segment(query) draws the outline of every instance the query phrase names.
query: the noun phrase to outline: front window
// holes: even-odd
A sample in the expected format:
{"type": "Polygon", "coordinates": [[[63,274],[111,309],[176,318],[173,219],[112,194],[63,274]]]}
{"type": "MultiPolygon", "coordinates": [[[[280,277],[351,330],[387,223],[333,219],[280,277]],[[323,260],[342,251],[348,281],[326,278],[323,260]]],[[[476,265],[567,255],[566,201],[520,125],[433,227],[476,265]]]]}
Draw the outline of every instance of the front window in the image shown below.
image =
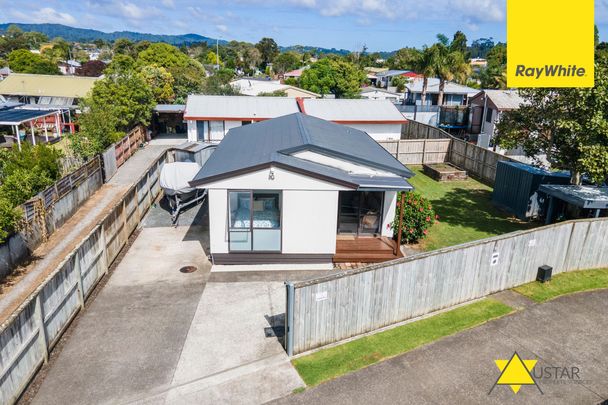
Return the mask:
{"type": "Polygon", "coordinates": [[[230,251],[253,251],[276,252],[281,250],[281,193],[277,191],[229,191],[229,245],[230,251]]]}

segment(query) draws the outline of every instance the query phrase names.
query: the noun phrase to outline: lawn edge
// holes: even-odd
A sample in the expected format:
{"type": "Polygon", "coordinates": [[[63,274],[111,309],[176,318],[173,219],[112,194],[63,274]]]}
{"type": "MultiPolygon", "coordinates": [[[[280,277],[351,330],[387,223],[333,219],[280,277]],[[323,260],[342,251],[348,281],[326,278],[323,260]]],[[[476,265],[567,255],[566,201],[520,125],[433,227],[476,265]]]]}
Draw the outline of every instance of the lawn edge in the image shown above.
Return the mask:
{"type": "Polygon", "coordinates": [[[497,299],[489,297],[484,297],[451,307],[441,312],[436,311],[429,316],[420,317],[411,322],[405,321],[393,327],[389,327],[363,335],[360,335],[353,339],[326,347],[322,347],[316,350],[299,354],[297,357],[290,359],[290,362],[295,369],[305,385],[304,390],[315,387],[341,377],[343,377],[394,358],[435,343],[468,330],[474,329],[487,323],[508,316],[512,315],[520,310],[497,299]],[[511,309],[508,313],[487,319],[479,323],[462,329],[450,334],[442,336],[436,339],[422,344],[409,350],[389,356],[385,357],[378,361],[364,366],[346,373],[334,376],[328,379],[323,380],[313,385],[308,385],[293,362],[299,358],[307,356],[323,350],[340,346],[365,337],[381,333],[395,328],[427,319],[479,302],[485,300],[491,300],[499,303],[511,309]]]}

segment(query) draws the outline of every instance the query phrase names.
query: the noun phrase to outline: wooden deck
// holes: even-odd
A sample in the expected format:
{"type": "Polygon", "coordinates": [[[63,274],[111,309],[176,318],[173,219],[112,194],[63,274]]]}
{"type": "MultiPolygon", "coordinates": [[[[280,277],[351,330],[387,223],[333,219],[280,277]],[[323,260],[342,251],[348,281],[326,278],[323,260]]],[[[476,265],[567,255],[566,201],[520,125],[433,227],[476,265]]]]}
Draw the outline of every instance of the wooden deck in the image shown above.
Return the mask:
{"type": "Polygon", "coordinates": [[[396,242],[386,237],[361,237],[338,235],[336,243],[336,253],[333,259],[333,263],[374,263],[392,260],[403,256],[398,249],[396,256],[394,253],[396,242]]]}

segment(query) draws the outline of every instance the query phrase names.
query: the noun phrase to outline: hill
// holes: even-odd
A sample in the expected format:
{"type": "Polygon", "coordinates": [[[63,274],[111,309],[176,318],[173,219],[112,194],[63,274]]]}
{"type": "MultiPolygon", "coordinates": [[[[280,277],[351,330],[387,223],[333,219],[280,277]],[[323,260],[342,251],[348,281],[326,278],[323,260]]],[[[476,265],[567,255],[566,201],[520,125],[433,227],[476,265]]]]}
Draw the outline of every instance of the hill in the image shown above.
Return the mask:
{"type": "MultiPolygon", "coordinates": [[[[97,39],[101,39],[105,41],[113,41],[119,38],[126,38],[133,41],[137,41],[146,40],[152,42],[165,42],[177,46],[186,44],[190,44],[200,42],[206,42],[215,44],[216,39],[207,37],[193,33],[180,35],[166,35],[143,33],[128,31],[117,31],[109,33],[91,29],[78,28],[57,24],[35,24],[13,23],[4,23],[0,25],[0,31],[3,31],[11,25],[16,25],[24,31],[36,31],[46,34],[49,38],[60,37],[71,42],[89,42],[97,39]]],[[[220,44],[224,44],[227,42],[220,39],[220,44]]]]}

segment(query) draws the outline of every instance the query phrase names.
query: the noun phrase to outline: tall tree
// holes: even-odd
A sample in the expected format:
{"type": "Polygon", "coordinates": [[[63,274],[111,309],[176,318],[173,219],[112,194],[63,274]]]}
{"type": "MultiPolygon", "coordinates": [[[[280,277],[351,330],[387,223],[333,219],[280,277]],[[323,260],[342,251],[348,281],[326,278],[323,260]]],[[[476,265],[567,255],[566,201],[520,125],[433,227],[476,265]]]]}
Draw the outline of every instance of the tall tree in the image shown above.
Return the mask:
{"type": "Polygon", "coordinates": [[[438,105],[443,105],[443,100],[446,81],[455,80],[463,83],[469,75],[471,71],[470,65],[465,59],[464,55],[460,51],[452,49],[452,44],[448,42],[447,38],[442,35],[438,35],[439,42],[433,45],[431,48],[433,55],[433,72],[439,79],[439,84],[438,105]]]}
{"type": "Polygon", "coordinates": [[[608,57],[599,57],[595,64],[595,88],[562,88],[550,89],[542,88],[520,89],[520,95],[527,101],[519,109],[503,113],[497,125],[497,143],[506,148],[522,147],[528,156],[534,158],[543,153],[553,168],[571,170],[571,184],[581,184],[581,174],[586,173],[595,184],[603,184],[608,178],[608,57]]]}
{"type": "Polygon", "coordinates": [[[93,61],[88,61],[84,63],[78,68],[76,70],[76,75],[81,76],[94,77],[98,77],[102,75],[106,67],[105,63],[99,60],[91,60],[93,61]]]}
{"type": "Polygon", "coordinates": [[[56,64],[41,56],[33,53],[25,49],[18,49],[11,52],[8,56],[8,61],[10,69],[18,73],[46,74],[51,75],[58,75],[60,72],[56,64]]]}
{"type": "Polygon", "coordinates": [[[265,67],[274,60],[274,59],[279,53],[279,49],[276,43],[273,38],[263,37],[256,45],[256,47],[260,52],[263,65],[262,67],[265,67]]]}
{"type": "Polygon", "coordinates": [[[273,65],[275,72],[281,74],[298,68],[300,65],[301,56],[295,52],[289,51],[279,54],[274,60],[273,65]]]}
{"type": "Polygon", "coordinates": [[[451,43],[450,44],[450,50],[453,51],[461,52],[466,60],[470,59],[469,58],[468,54],[467,39],[466,35],[461,31],[457,31],[454,35],[451,43]]]}
{"type": "Polygon", "coordinates": [[[358,98],[361,84],[365,81],[366,77],[364,71],[357,66],[349,62],[340,59],[324,58],[312,65],[302,73],[300,80],[300,86],[307,90],[322,94],[333,94],[337,98],[358,98]]]}

